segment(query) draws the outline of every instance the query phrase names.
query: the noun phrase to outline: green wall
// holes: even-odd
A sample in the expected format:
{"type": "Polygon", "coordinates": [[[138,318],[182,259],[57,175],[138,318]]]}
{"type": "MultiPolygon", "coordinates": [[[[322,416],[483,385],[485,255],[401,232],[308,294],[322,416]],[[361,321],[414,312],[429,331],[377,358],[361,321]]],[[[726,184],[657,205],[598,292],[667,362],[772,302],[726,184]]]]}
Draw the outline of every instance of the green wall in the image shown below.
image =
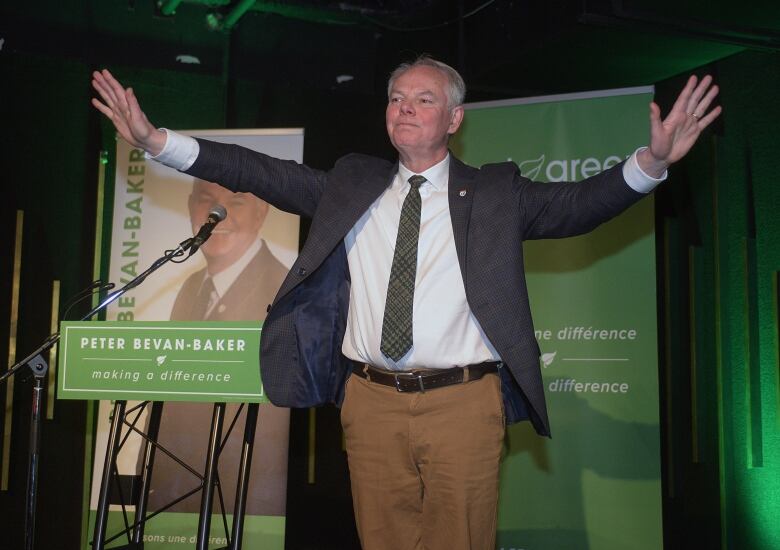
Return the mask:
{"type": "Polygon", "coordinates": [[[780,83],[780,59],[776,54],[744,52],[713,65],[722,90],[720,100],[725,110],[722,122],[671,175],[672,184],[659,193],[659,251],[662,297],[662,356],[665,393],[662,405],[667,425],[665,448],[667,547],[697,543],[705,548],[780,549],[777,519],[780,515],[780,438],[778,434],[778,338],[777,274],[780,269],[780,191],[777,166],[779,108],[776,96],[780,83]]]}

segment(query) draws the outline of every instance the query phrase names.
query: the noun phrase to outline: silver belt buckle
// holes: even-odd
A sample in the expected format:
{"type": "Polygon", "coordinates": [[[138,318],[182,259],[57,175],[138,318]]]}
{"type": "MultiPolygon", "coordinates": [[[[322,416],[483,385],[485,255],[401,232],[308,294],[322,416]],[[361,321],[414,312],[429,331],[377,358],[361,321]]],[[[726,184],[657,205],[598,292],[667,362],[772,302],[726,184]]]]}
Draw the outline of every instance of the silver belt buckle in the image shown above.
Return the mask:
{"type": "Polygon", "coordinates": [[[396,388],[398,392],[405,392],[401,389],[400,382],[402,378],[412,379],[416,378],[418,382],[420,392],[425,394],[425,389],[423,381],[422,373],[406,372],[399,372],[394,374],[395,384],[396,388]]]}

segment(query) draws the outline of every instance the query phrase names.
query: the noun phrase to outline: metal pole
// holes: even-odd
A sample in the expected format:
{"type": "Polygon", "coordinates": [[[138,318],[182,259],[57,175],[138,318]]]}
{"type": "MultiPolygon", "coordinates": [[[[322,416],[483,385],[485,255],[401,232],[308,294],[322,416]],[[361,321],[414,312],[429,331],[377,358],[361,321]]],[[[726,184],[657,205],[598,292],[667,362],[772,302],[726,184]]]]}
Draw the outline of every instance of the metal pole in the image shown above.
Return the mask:
{"type": "Polygon", "coordinates": [[[213,411],[206,466],[204,478],[196,546],[196,550],[208,550],[208,540],[210,529],[214,487],[217,470],[222,429],[226,407],[225,403],[215,403],[213,411]]]}
{"type": "Polygon", "coordinates": [[[37,499],[38,470],[40,455],[41,429],[41,411],[43,384],[43,379],[36,375],[34,381],[32,400],[29,455],[26,500],[25,535],[25,550],[33,550],[34,545],[35,515],[37,499]]]}
{"type": "Polygon", "coordinates": [[[103,550],[105,545],[105,538],[109,508],[109,495],[112,478],[113,470],[121,438],[121,426],[125,413],[126,401],[115,401],[113,415],[106,452],[96,513],[93,542],[93,550],[103,550]]]}
{"type": "Polygon", "coordinates": [[[136,544],[142,543],[145,526],[145,518],[150,490],[155,456],[156,452],[156,443],[158,438],[163,406],[162,402],[156,401],[152,403],[148,426],[149,424],[143,458],[142,475],[139,502],[137,503],[134,518],[136,526],[133,532],[132,542],[136,544]]]}
{"type": "Polygon", "coordinates": [[[240,0],[240,1],[225,18],[223,24],[223,29],[230,30],[247,11],[251,9],[256,2],[256,0],[240,0]]]}
{"type": "Polygon", "coordinates": [[[255,403],[248,405],[244,433],[244,438],[238,473],[237,488],[234,508],[233,521],[231,532],[231,550],[240,550],[242,543],[245,511],[251,467],[251,462],[258,415],[259,405],[255,403]]]}

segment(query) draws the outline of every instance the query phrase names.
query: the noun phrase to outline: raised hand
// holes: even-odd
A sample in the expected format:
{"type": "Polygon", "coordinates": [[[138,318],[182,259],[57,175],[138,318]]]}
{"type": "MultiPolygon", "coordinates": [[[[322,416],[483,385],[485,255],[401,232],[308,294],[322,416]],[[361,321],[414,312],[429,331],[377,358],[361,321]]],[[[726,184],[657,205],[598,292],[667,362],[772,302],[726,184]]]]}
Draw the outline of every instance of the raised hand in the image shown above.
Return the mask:
{"type": "Polygon", "coordinates": [[[93,72],[92,86],[99,94],[102,102],[96,98],[92,99],[92,105],[111,120],[119,134],[134,147],[142,148],[154,156],[162,151],[166,141],[166,134],[151,124],[142,110],[131,87],[126,89],[113,77],[109,71],[105,70],[93,72]]]}
{"type": "Polygon", "coordinates": [[[660,177],[668,166],[684,157],[694,145],[702,131],[721,114],[721,107],[717,106],[708,111],[709,107],[719,91],[717,86],[712,84],[712,77],[707,75],[699,82],[695,76],[691,76],[665,119],[661,120],[661,110],[655,102],[650,104],[650,146],[638,154],[637,159],[641,168],[651,176],[660,177]]]}

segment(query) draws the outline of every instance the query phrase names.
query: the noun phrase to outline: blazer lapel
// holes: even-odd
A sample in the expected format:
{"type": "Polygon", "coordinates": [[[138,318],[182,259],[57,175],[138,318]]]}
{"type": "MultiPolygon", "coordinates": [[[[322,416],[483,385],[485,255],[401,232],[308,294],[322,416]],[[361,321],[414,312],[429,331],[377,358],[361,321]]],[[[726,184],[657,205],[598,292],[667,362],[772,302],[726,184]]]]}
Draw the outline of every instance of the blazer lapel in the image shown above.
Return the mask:
{"type": "Polygon", "coordinates": [[[466,283],[467,239],[469,222],[475,187],[475,170],[465,165],[451,154],[448,190],[449,206],[453,229],[455,244],[464,283],[466,283]]]}

